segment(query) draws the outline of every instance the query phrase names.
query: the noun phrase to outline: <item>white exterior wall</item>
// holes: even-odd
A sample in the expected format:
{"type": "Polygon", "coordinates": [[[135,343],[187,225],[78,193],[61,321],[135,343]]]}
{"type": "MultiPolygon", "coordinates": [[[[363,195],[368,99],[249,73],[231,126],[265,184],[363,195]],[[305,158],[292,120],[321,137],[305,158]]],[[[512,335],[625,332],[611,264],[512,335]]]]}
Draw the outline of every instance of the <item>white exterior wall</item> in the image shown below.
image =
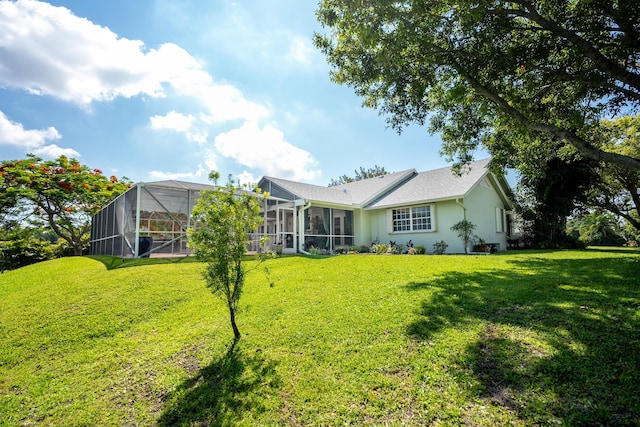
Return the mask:
{"type": "MultiPolygon", "coordinates": [[[[363,225],[369,220],[370,228],[369,241],[365,240],[360,244],[370,244],[373,240],[384,244],[394,240],[399,244],[406,244],[410,239],[415,246],[424,246],[429,254],[433,251],[433,244],[437,241],[444,240],[448,245],[446,253],[464,253],[463,243],[456,233],[450,230],[451,226],[465,218],[464,208],[454,200],[449,200],[432,203],[432,221],[434,221],[435,229],[429,232],[390,232],[388,208],[370,211],[363,211],[363,225]]],[[[504,209],[504,203],[494,189],[478,184],[466,198],[460,200],[466,209],[466,218],[477,226],[474,234],[484,239],[488,243],[499,243],[499,250],[505,250],[507,246],[506,239],[506,224],[503,232],[497,232],[496,211],[497,206],[504,209]]],[[[421,206],[425,204],[401,206],[403,207],[421,206]]],[[[365,233],[362,237],[366,237],[366,229],[362,228],[365,233]]]]}
{"type": "MultiPolygon", "coordinates": [[[[370,215],[371,221],[371,233],[372,241],[376,240],[382,243],[387,243],[390,241],[395,241],[399,244],[406,244],[410,239],[415,246],[424,246],[429,254],[433,251],[433,244],[437,241],[443,240],[449,245],[446,251],[448,253],[463,252],[462,244],[455,234],[449,229],[453,224],[459,221],[463,218],[463,211],[461,207],[453,201],[444,201],[431,204],[432,208],[432,220],[435,227],[434,231],[408,232],[389,232],[388,209],[383,209],[372,211],[365,211],[370,215]]],[[[411,206],[423,206],[423,204],[411,206]]]]}
{"type": "Polygon", "coordinates": [[[464,200],[464,204],[467,209],[467,219],[478,226],[477,227],[474,234],[483,239],[488,243],[499,243],[499,250],[506,250],[507,246],[506,222],[502,231],[498,231],[497,217],[496,208],[500,208],[505,209],[504,203],[494,189],[490,189],[479,183],[464,200]]]}
{"type": "Polygon", "coordinates": [[[371,216],[366,212],[359,208],[354,210],[354,245],[364,245],[369,246],[372,241],[370,233],[371,227],[371,216]]]}

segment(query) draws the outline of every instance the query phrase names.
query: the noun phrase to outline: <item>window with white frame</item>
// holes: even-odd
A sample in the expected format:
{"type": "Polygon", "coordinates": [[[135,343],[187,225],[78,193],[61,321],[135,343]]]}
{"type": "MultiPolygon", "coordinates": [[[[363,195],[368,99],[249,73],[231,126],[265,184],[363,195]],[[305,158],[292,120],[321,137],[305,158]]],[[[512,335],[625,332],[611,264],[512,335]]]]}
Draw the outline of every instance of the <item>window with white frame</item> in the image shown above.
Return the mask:
{"type": "Polygon", "coordinates": [[[501,233],[506,231],[506,213],[505,209],[498,207],[496,207],[496,232],[497,232],[501,233]]]}
{"type": "Polygon", "coordinates": [[[394,232],[401,231],[411,231],[411,213],[409,208],[404,208],[400,209],[394,209],[392,212],[392,218],[393,230],[394,232]]]}
{"type": "Polygon", "coordinates": [[[390,228],[392,232],[430,231],[433,231],[432,206],[430,205],[423,206],[420,206],[408,208],[399,208],[390,210],[391,215],[390,228]]]}

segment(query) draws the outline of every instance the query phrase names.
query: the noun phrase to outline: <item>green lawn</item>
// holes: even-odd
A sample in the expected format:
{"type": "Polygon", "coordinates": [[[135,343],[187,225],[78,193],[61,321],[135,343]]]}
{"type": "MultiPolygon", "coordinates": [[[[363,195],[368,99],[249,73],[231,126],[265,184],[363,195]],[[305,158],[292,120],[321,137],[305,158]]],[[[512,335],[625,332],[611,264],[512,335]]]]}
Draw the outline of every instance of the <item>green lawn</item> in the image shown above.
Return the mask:
{"type": "Polygon", "coordinates": [[[155,262],[151,260],[128,262],[112,258],[66,258],[47,262],[0,274],[0,426],[35,425],[373,425],[640,425],[640,252],[633,250],[590,249],[585,251],[517,252],[486,256],[401,256],[349,255],[323,258],[283,257],[269,262],[274,288],[259,271],[250,273],[238,321],[243,337],[236,346],[223,303],[212,296],[200,276],[202,265],[191,260],[155,262]]]}

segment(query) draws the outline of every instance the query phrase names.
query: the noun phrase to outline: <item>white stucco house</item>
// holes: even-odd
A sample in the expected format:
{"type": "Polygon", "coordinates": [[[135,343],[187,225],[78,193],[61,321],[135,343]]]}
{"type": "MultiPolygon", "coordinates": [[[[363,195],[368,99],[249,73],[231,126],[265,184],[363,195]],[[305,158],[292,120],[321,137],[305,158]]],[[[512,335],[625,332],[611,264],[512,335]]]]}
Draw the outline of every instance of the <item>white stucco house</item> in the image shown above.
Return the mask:
{"type": "MultiPolygon", "coordinates": [[[[405,244],[411,240],[415,246],[424,246],[430,253],[435,242],[444,241],[448,244],[447,253],[464,253],[463,244],[450,227],[464,218],[478,226],[473,234],[505,251],[511,229],[510,212],[513,206],[509,196],[511,192],[504,177],[490,172],[488,159],[472,162],[461,176],[455,176],[449,167],[422,172],[411,169],[333,187],[326,187],[266,176],[257,185],[270,196],[262,201],[264,221],[250,245],[250,250],[261,250],[257,243],[262,235],[269,235],[270,245],[283,249],[282,253],[307,253],[312,247],[329,251],[356,246],[369,246],[372,242],[405,244]]],[[[201,191],[212,186],[176,181],[161,181],[136,184],[93,217],[92,226],[91,253],[130,257],[162,255],[189,255],[185,230],[197,226],[191,218],[191,211],[201,191]]]]}
{"type": "Polygon", "coordinates": [[[339,247],[355,245],[369,245],[373,242],[387,243],[392,240],[402,245],[411,240],[415,246],[422,245],[430,252],[434,242],[444,240],[448,245],[447,253],[464,253],[463,243],[449,227],[465,218],[477,226],[474,234],[495,246],[499,250],[506,250],[510,229],[511,193],[506,180],[488,169],[489,159],[472,162],[461,176],[454,175],[450,167],[421,172],[412,169],[332,187],[325,187],[265,176],[259,182],[258,186],[271,194],[271,204],[265,212],[265,226],[259,231],[276,238],[275,242],[282,244],[284,253],[307,252],[312,246],[332,251],[339,247]]]}

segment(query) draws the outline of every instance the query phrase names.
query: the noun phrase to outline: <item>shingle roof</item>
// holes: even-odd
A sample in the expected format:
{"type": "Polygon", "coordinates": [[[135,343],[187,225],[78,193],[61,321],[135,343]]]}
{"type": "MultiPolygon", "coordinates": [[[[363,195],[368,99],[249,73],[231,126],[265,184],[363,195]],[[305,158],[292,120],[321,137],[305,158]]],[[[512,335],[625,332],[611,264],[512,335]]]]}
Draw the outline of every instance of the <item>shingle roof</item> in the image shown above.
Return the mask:
{"type": "Polygon", "coordinates": [[[402,171],[379,176],[377,177],[356,181],[332,187],[344,192],[346,190],[347,194],[350,194],[354,205],[363,206],[391,191],[411,177],[417,174],[418,173],[413,169],[402,171]]]}
{"type": "Polygon", "coordinates": [[[271,177],[264,177],[263,180],[268,180],[276,184],[301,199],[336,204],[362,206],[374,199],[383,195],[417,173],[414,169],[388,174],[373,178],[353,182],[341,185],[329,187],[308,184],[271,177]]]}
{"type": "Polygon", "coordinates": [[[340,190],[336,190],[335,187],[327,187],[293,181],[277,178],[264,176],[263,180],[268,180],[276,184],[294,195],[298,198],[313,201],[351,205],[352,203],[350,195],[340,190]]]}
{"type": "Polygon", "coordinates": [[[363,207],[369,209],[376,209],[389,207],[465,197],[474,186],[484,177],[488,174],[489,158],[470,163],[461,176],[454,175],[451,167],[447,167],[419,173],[412,169],[331,187],[327,187],[270,177],[264,177],[261,181],[270,181],[299,198],[316,202],[363,207]]]}
{"type": "Polygon", "coordinates": [[[488,172],[489,158],[470,163],[461,176],[453,175],[451,166],[419,173],[396,190],[382,197],[370,204],[365,208],[370,209],[386,208],[396,206],[464,197],[488,172]]]}

